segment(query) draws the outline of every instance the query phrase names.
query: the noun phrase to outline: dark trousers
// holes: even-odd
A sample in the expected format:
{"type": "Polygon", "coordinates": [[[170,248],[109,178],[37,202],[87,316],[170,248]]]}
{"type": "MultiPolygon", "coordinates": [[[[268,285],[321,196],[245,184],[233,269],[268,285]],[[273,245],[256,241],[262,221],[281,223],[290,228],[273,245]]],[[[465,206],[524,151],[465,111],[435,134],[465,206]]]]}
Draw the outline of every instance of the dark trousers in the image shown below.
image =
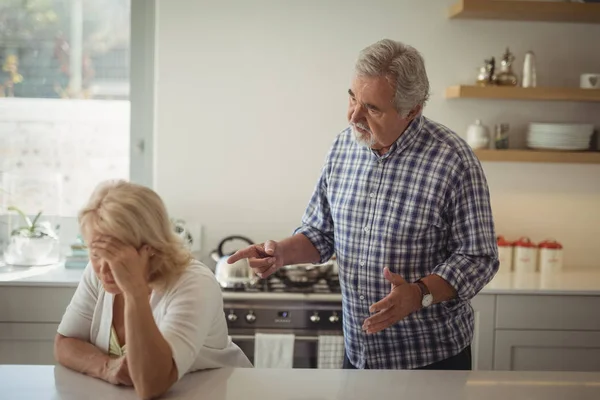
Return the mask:
{"type": "MultiPolygon", "coordinates": [[[[470,345],[456,355],[449,358],[423,367],[417,368],[419,370],[472,370],[471,349],[470,345]]],[[[344,356],[343,367],[345,369],[358,369],[353,365],[352,365],[346,355],[344,356]]],[[[366,370],[370,367],[365,366],[366,370]]]]}

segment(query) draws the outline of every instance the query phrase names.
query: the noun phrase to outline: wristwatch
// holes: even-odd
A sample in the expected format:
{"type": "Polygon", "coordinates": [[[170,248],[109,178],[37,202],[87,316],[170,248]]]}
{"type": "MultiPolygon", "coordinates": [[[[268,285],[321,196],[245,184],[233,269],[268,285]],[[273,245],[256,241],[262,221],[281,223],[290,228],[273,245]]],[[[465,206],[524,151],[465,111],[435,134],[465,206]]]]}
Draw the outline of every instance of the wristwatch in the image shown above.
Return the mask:
{"type": "Polygon", "coordinates": [[[421,300],[421,304],[423,308],[425,308],[429,306],[433,303],[433,297],[428,288],[426,284],[420,279],[419,280],[415,282],[421,291],[422,298],[421,300]]]}

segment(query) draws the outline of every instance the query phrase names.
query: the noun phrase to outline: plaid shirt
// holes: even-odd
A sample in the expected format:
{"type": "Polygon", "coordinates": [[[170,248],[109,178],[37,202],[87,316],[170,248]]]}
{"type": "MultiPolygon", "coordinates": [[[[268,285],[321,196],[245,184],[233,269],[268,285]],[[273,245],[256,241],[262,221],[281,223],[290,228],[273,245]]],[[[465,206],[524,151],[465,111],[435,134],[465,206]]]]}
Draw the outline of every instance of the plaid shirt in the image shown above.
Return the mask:
{"type": "Polygon", "coordinates": [[[437,362],[457,354],[472,342],[475,316],[469,301],[494,277],[499,265],[493,220],[486,178],[478,160],[466,143],[455,132],[420,115],[414,120],[386,154],[381,156],[355,142],[350,128],[339,134],[329,152],[321,176],[297,232],[306,235],[320,253],[322,263],[337,254],[343,301],[343,322],[346,352],[350,362],[358,368],[387,369],[411,369],[437,362]],[[390,283],[382,276],[385,265],[411,283],[430,274],[439,274],[459,292],[456,299],[436,304],[414,313],[379,333],[368,335],[362,331],[363,321],[370,316],[369,307],[390,293],[390,283]]]}

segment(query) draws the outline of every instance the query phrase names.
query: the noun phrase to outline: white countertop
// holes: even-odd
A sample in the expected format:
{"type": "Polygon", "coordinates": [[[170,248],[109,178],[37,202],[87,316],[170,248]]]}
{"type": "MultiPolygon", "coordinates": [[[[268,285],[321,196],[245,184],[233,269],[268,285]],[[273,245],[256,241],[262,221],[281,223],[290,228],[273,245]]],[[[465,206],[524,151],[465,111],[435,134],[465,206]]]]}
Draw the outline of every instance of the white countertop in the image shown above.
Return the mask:
{"type": "MultiPolygon", "coordinates": [[[[584,269],[586,270],[569,270],[562,272],[550,274],[532,273],[528,274],[500,273],[482,290],[481,294],[544,294],[567,295],[600,295],[600,270],[584,269]]],[[[0,266],[0,286],[34,286],[57,287],[76,287],[82,274],[83,269],[66,269],[61,263],[53,266],[24,268],[0,266]]],[[[246,294],[242,292],[223,292],[224,299],[240,299],[251,295],[254,300],[269,300],[275,298],[283,300],[310,300],[334,302],[341,301],[341,294],[267,293],[258,293],[246,294]]]]}
{"type": "Polygon", "coordinates": [[[66,269],[63,263],[53,265],[36,267],[14,267],[3,265],[0,266],[0,286],[33,286],[56,287],[77,287],[83,273],[83,269],[66,269]]]}
{"type": "Polygon", "coordinates": [[[523,273],[519,274],[511,273],[499,273],[494,278],[482,291],[482,293],[501,294],[570,295],[600,295],[600,269],[596,270],[587,269],[585,270],[579,270],[567,271],[556,273],[523,273]]]}
{"type": "MultiPolygon", "coordinates": [[[[331,400],[399,399],[488,400],[523,400],[527,399],[562,400],[570,399],[585,400],[596,400],[600,398],[600,373],[524,372],[481,371],[475,372],[443,371],[373,371],[298,369],[279,370],[273,369],[220,369],[188,374],[161,398],[180,400],[331,400]]],[[[0,365],[0,399],[56,400],[95,399],[137,399],[132,388],[117,387],[58,366],[22,366],[0,365]]]]}

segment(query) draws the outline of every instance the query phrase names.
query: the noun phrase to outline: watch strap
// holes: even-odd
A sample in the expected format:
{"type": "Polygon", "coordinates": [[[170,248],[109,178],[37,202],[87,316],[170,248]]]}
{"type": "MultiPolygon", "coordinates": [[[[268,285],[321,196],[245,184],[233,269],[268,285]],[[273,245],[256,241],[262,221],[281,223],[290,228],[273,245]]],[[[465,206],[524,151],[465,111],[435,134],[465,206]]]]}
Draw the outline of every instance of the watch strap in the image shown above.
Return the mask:
{"type": "Polygon", "coordinates": [[[415,282],[421,290],[422,296],[423,297],[426,295],[431,294],[426,284],[420,279],[415,282]]]}

